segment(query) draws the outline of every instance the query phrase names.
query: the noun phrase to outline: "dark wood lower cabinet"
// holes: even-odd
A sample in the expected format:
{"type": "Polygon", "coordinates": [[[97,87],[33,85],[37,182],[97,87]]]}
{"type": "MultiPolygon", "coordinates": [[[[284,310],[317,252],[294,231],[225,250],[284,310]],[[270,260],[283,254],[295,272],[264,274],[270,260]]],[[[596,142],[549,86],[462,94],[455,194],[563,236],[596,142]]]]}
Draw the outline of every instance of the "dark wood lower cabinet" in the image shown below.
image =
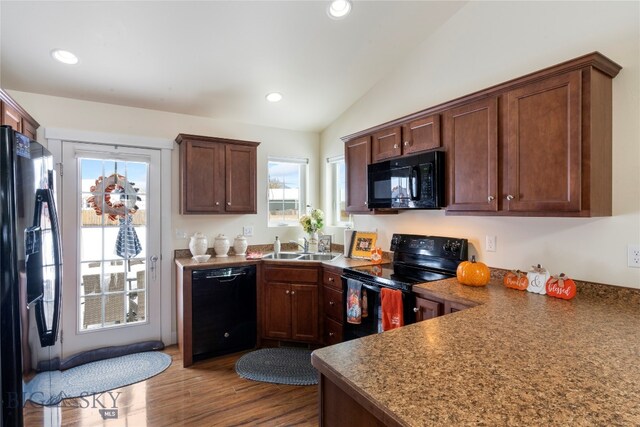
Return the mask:
{"type": "Polygon", "coordinates": [[[426,320],[440,316],[444,314],[444,304],[440,302],[434,301],[428,299],[417,297],[416,300],[416,307],[419,311],[416,311],[416,322],[426,320]]]}
{"type": "Polygon", "coordinates": [[[321,395],[320,414],[320,425],[324,427],[341,427],[347,425],[351,427],[383,427],[389,425],[377,418],[363,406],[361,405],[348,394],[322,374],[320,380],[320,391],[321,395]]]}
{"type": "Polygon", "coordinates": [[[262,283],[262,300],[263,314],[262,337],[269,340],[297,341],[311,343],[320,343],[320,310],[319,281],[320,273],[318,267],[291,266],[284,264],[271,264],[264,266],[264,279],[262,283]]]}
{"type": "Polygon", "coordinates": [[[343,324],[336,321],[330,318],[325,317],[324,322],[324,345],[331,345],[339,343],[343,341],[343,324]]]}

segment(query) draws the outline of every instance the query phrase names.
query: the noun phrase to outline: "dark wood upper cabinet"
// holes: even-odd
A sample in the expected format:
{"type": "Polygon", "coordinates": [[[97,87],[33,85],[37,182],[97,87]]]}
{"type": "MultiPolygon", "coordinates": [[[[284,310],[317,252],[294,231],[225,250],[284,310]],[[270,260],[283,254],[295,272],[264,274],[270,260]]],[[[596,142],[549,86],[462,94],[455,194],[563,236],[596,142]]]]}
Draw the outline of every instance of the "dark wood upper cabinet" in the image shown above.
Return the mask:
{"type": "Polygon", "coordinates": [[[439,148],[441,146],[440,117],[439,113],[414,120],[403,125],[402,130],[402,154],[412,154],[431,149],[439,148]]]}
{"type": "MultiPolygon", "coordinates": [[[[476,92],[342,138],[347,144],[347,159],[349,146],[372,136],[372,156],[373,162],[439,147],[441,138],[446,151],[447,214],[463,214],[521,216],[610,216],[612,212],[612,81],[622,68],[598,52],[594,52],[476,92]]],[[[362,176],[353,171],[347,174],[347,188],[366,193],[366,171],[363,167],[362,176]]]]}
{"type": "Polygon", "coordinates": [[[36,132],[39,125],[16,101],[12,99],[8,93],[1,89],[0,90],[0,125],[6,125],[11,126],[14,130],[22,133],[34,140],[36,139],[36,132]]]}
{"type": "Polygon", "coordinates": [[[498,207],[497,199],[498,187],[498,130],[497,99],[493,97],[461,106],[444,112],[444,140],[447,153],[446,160],[448,197],[447,210],[456,211],[497,211],[498,207]]]}
{"type": "Polygon", "coordinates": [[[372,161],[376,162],[401,155],[402,153],[402,127],[400,126],[390,128],[381,130],[372,135],[372,161]]]}
{"type": "Polygon", "coordinates": [[[350,213],[370,213],[367,205],[368,191],[367,167],[371,162],[371,138],[369,135],[346,142],[345,147],[346,187],[346,211],[350,213]]]}
{"type": "Polygon", "coordinates": [[[213,214],[256,213],[256,162],[257,142],[231,140],[227,139],[201,136],[180,134],[175,140],[180,146],[181,214],[213,214]]]}
{"type": "Polygon", "coordinates": [[[506,148],[505,167],[507,193],[503,202],[505,210],[517,212],[549,211],[576,212],[581,211],[581,81],[581,71],[577,70],[538,82],[533,83],[505,93],[507,130],[505,141],[506,148]]]}
{"type": "Polygon", "coordinates": [[[243,145],[226,144],[226,153],[225,157],[226,165],[226,204],[225,208],[227,212],[242,213],[256,213],[256,151],[255,147],[243,145]]]}

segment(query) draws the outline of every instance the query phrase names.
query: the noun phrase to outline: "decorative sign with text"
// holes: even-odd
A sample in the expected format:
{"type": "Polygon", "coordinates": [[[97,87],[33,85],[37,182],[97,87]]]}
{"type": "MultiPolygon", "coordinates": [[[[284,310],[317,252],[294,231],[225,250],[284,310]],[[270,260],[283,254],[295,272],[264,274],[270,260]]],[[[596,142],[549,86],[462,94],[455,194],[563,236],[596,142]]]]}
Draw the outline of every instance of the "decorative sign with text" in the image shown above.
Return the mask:
{"type": "Polygon", "coordinates": [[[527,291],[534,293],[537,293],[542,295],[546,294],[546,283],[550,276],[547,270],[539,264],[537,266],[533,266],[531,270],[527,273],[528,283],[527,291]]]}

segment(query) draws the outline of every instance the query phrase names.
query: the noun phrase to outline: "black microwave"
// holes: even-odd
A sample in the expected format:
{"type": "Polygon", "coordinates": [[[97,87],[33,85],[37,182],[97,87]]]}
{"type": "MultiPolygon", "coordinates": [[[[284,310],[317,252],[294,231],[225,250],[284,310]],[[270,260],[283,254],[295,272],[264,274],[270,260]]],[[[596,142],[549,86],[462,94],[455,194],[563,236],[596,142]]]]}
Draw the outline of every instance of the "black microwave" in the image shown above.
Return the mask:
{"type": "Polygon", "coordinates": [[[431,151],[425,153],[402,157],[368,165],[368,207],[372,209],[438,209],[444,207],[444,151],[431,151]]]}

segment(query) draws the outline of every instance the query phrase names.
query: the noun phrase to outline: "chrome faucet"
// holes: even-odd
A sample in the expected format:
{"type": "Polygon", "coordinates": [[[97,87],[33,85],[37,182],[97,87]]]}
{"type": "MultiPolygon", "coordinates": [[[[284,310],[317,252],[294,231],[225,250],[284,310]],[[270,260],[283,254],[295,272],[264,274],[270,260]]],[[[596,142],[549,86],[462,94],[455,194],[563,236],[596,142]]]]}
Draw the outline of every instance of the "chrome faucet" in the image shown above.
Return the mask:
{"type": "Polygon", "coordinates": [[[309,241],[304,237],[303,236],[304,241],[304,245],[300,245],[297,241],[291,240],[290,243],[292,243],[296,244],[302,248],[303,249],[303,253],[308,254],[306,253],[310,253],[309,250],[309,241]]]}

